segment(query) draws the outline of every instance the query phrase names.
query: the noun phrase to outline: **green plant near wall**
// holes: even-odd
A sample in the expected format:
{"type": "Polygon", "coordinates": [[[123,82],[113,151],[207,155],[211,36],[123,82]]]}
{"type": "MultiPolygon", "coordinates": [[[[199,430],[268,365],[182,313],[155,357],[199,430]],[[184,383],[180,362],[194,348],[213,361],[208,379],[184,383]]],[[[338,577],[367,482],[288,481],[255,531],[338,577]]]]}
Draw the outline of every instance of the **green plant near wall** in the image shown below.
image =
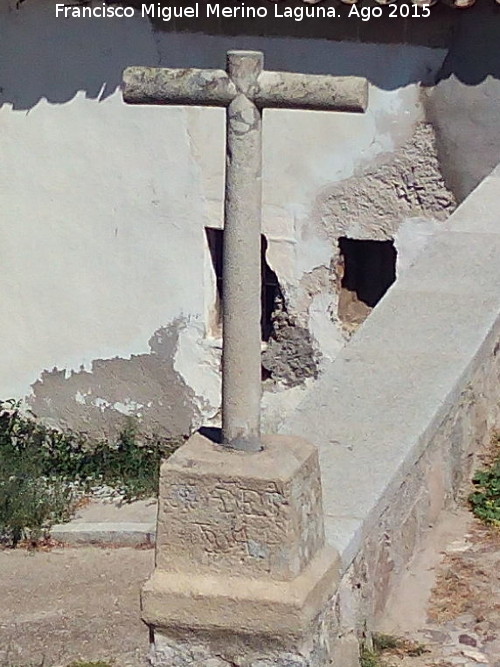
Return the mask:
{"type": "Polygon", "coordinates": [[[130,419],[115,442],[93,441],[81,434],[49,428],[40,423],[31,415],[21,412],[19,404],[12,400],[0,402],[0,541],[14,545],[27,536],[35,542],[53,523],[68,520],[78,496],[89,492],[95,486],[105,485],[118,490],[125,501],[154,496],[158,493],[159,468],[162,458],[167,457],[184,441],[182,437],[171,439],[154,439],[143,442],[138,438],[137,425],[130,419]]]}
{"type": "Polygon", "coordinates": [[[360,667],[390,667],[384,657],[385,656],[401,659],[406,656],[413,657],[420,656],[428,651],[425,646],[417,642],[387,634],[378,633],[374,633],[371,638],[371,642],[366,642],[361,646],[360,667]]]}
{"type": "Polygon", "coordinates": [[[493,445],[495,452],[492,464],[487,468],[477,471],[472,479],[476,490],[469,495],[469,500],[472,510],[475,515],[486,523],[491,525],[500,526],[500,436],[496,435],[493,441],[493,445]]]}
{"type": "Polygon", "coordinates": [[[365,647],[363,647],[361,651],[360,662],[360,667],[386,667],[386,663],[382,662],[379,654],[365,647]]]}

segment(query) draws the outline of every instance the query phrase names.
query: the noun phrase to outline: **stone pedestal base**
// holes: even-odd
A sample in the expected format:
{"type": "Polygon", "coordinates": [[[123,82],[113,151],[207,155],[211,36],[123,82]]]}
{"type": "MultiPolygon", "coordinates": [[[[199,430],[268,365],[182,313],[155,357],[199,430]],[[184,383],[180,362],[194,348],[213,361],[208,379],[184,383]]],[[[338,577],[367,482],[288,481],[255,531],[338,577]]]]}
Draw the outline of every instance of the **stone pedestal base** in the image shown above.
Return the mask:
{"type": "Polygon", "coordinates": [[[142,617],[154,631],[153,663],[165,667],[240,667],[316,667],[327,663],[326,632],[329,599],[333,596],[338,579],[339,561],[335,551],[325,546],[317,449],[304,440],[286,436],[265,437],[263,451],[252,453],[229,451],[196,434],[162,466],[157,536],[156,570],[142,590],[142,617]]]}
{"type": "MultiPolygon", "coordinates": [[[[290,642],[283,644],[256,637],[249,638],[233,635],[229,637],[200,637],[194,634],[188,638],[162,634],[160,631],[155,632],[155,638],[150,655],[150,661],[153,667],[242,667],[325,667],[331,664],[329,646],[320,633],[323,626],[319,625],[315,636],[309,636],[302,641],[290,642]]],[[[355,663],[334,663],[334,667],[359,667],[359,661],[355,663]]]]}

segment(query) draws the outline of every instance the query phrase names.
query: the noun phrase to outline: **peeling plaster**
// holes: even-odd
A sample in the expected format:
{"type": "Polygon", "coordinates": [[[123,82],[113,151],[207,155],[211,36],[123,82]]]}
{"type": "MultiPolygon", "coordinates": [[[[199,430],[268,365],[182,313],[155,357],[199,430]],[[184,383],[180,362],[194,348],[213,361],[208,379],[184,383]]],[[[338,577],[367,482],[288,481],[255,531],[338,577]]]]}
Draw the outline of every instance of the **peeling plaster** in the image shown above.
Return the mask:
{"type": "Polygon", "coordinates": [[[330,188],[319,198],[316,214],[329,237],[336,239],[342,236],[359,239],[385,240],[393,237],[402,221],[411,217],[428,217],[443,221],[452,213],[456,206],[455,198],[445,185],[438,161],[435,137],[431,125],[419,122],[412,137],[393,155],[376,158],[377,165],[330,188]]]}
{"type": "Polygon", "coordinates": [[[129,358],[97,359],[92,362],[90,370],[71,371],[68,376],[65,369],[46,370],[32,386],[33,393],[28,402],[31,409],[39,417],[61,426],[84,432],[95,437],[113,437],[126,423],[127,418],[134,417],[140,422],[142,432],[148,435],[177,436],[190,434],[193,422],[198,419],[194,393],[174,367],[173,362],[183,322],[178,320],[155,331],[149,342],[150,353],[133,355],[129,358]]]}
{"type": "Polygon", "coordinates": [[[432,127],[426,123],[418,122],[412,136],[394,154],[385,154],[376,158],[375,164],[324,190],[319,196],[308,223],[302,226],[296,252],[302,258],[297,283],[285,290],[288,309],[312,335],[326,360],[334,359],[356,327],[345,327],[338,317],[338,311],[341,276],[338,271],[338,238],[344,236],[357,239],[384,240],[395,238],[398,255],[398,273],[410,264],[431,238],[434,232],[456,207],[455,197],[445,186],[438,161],[435,137],[432,127]],[[305,271],[300,271],[312,261],[315,268],[305,271]]]}
{"type": "Polygon", "coordinates": [[[206,337],[205,327],[201,323],[194,321],[183,322],[179,330],[179,336],[173,364],[176,371],[186,384],[192,391],[196,417],[193,423],[193,428],[197,428],[203,425],[219,425],[218,418],[221,401],[221,365],[222,343],[206,337]]]}

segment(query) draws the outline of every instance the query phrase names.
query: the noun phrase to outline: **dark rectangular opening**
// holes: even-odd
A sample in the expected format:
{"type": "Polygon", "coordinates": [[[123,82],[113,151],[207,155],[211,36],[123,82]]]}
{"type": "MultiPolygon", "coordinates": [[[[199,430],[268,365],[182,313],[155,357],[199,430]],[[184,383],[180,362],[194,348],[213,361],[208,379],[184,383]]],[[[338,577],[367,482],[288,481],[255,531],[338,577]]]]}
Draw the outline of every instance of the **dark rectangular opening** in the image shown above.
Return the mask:
{"type": "MultiPolygon", "coordinates": [[[[261,279],[262,283],[261,296],[261,339],[267,342],[273,330],[272,315],[275,309],[277,299],[282,298],[282,294],[276,273],[269,266],[266,259],[267,243],[265,236],[261,234],[261,279]]],[[[205,230],[213,268],[215,273],[216,283],[216,291],[214,309],[215,313],[214,317],[215,325],[219,326],[222,322],[223,294],[223,229],[207,228],[205,230]]]]}
{"type": "Polygon", "coordinates": [[[342,321],[351,324],[357,324],[364,320],[371,310],[381,299],[396,279],[396,265],[397,253],[392,240],[379,241],[375,240],[361,240],[343,237],[339,238],[340,261],[342,277],[341,282],[341,291],[339,301],[339,316],[342,321]]]}

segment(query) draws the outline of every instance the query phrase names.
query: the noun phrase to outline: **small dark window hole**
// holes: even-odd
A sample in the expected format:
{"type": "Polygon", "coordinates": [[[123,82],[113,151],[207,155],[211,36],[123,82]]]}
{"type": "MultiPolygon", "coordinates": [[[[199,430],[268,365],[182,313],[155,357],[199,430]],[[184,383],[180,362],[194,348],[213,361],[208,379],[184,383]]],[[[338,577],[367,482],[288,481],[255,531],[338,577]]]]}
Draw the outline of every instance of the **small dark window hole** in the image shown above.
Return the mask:
{"type": "Polygon", "coordinates": [[[370,311],[380,300],[396,279],[396,264],[397,252],[392,241],[358,240],[345,237],[340,237],[339,242],[341,274],[341,292],[339,302],[339,316],[344,321],[354,323],[361,322],[368,315],[370,311]]]}
{"type": "MultiPolygon", "coordinates": [[[[262,281],[261,304],[262,313],[261,318],[261,336],[263,341],[268,341],[273,329],[272,316],[278,300],[283,301],[283,296],[276,273],[270,268],[266,260],[267,240],[264,235],[261,235],[261,277],[262,281]]],[[[219,330],[222,322],[223,292],[223,230],[215,228],[205,228],[206,236],[216,280],[216,289],[214,311],[212,318],[212,327],[219,330]]]]}

